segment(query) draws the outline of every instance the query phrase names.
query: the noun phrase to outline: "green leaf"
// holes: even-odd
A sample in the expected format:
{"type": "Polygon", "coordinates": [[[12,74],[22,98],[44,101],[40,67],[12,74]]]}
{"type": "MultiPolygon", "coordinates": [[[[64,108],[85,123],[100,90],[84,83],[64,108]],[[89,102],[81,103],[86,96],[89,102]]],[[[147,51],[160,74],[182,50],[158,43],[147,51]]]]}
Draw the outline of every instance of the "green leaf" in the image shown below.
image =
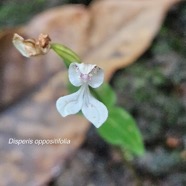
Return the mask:
{"type": "Polygon", "coordinates": [[[108,83],[104,82],[99,88],[95,89],[91,88],[91,91],[94,96],[102,102],[108,107],[109,107],[113,106],[116,102],[117,98],[116,99],[116,94],[114,92],[112,88],[108,83]]]}
{"type": "Polygon", "coordinates": [[[106,122],[98,129],[97,129],[102,138],[106,141],[111,144],[120,146],[120,147],[125,149],[135,155],[143,155],[144,153],[144,147],[142,137],[138,129],[134,120],[124,109],[117,107],[113,107],[109,109],[109,116],[106,122]]]}
{"type": "Polygon", "coordinates": [[[52,43],[51,45],[51,49],[55,50],[53,51],[55,52],[62,58],[67,68],[68,68],[71,63],[74,62],[79,62],[77,63],[81,62],[81,61],[78,55],[70,49],[63,45],[59,44],[52,43]]]}

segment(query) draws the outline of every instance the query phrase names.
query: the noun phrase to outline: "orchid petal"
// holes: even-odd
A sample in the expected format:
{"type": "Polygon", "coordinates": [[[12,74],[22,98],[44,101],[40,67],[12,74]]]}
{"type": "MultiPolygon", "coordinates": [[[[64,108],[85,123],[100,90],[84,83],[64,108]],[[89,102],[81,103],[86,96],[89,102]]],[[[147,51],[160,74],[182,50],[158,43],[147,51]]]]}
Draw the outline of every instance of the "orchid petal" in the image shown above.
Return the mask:
{"type": "MultiPolygon", "coordinates": [[[[21,54],[26,57],[37,56],[35,55],[43,54],[40,47],[36,45],[36,41],[32,39],[28,39],[26,40],[22,37],[17,34],[16,35],[15,33],[12,41],[14,45],[21,54]]],[[[43,50],[44,53],[47,53],[49,49],[48,47],[47,51],[45,47],[43,50]]]]}
{"type": "Polygon", "coordinates": [[[108,116],[108,111],[105,105],[96,99],[91,95],[89,90],[87,86],[87,91],[85,92],[86,94],[84,96],[84,101],[82,109],[82,111],[84,115],[91,123],[95,125],[95,127],[99,128],[106,120],[108,116]]]}
{"type": "Polygon", "coordinates": [[[82,86],[78,91],[72,94],[62,97],[61,97],[57,100],[56,105],[58,111],[63,117],[67,116],[71,114],[75,114],[81,110],[83,103],[83,95],[84,89],[82,86]]]}
{"type": "Polygon", "coordinates": [[[88,83],[91,87],[96,88],[97,88],[103,83],[104,79],[104,73],[102,69],[96,66],[95,68],[94,66],[94,68],[89,75],[90,76],[91,74],[91,77],[88,83]]]}
{"type": "Polygon", "coordinates": [[[77,65],[79,63],[71,63],[69,67],[69,72],[68,70],[69,74],[69,79],[70,81],[73,85],[78,87],[78,86],[82,85],[82,82],[80,78],[80,74],[81,74],[77,65]]]}
{"type": "Polygon", "coordinates": [[[76,65],[77,65],[79,69],[81,74],[89,74],[96,65],[91,64],[87,64],[81,63],[82,64],[77,63],[76,65]]]}
{"type": "Polygon", "coordinates": [[[30,57],[30,55],[26,49],[25,47],[24,38],[20,36],[17,34],[14,35],[13,43],[14,45],[21,54],[26,57],[30,57]]]}

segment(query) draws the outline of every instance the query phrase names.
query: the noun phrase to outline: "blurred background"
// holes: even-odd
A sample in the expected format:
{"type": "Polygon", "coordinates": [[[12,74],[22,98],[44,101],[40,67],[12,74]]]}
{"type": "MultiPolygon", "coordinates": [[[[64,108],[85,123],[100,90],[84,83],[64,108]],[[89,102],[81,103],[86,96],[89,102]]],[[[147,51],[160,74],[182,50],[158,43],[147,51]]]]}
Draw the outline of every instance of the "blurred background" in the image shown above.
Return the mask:
{"type": "MultiPolygon", "coordinates": [[[[85,139],[80,146],[75,152],[72,157],[62,163],[62,170],[57,172],[45,185],[52,186],[122,186],[120,185],[131,186],[139,185],[146,186],[182,186],[186,185],[186,92],[186,3],[184,1],[173,6],[169,11],[159,32],[153,41],[149,49],[134,63],[129,66],[114,73],[110,81],[111,86],[113,87],[118,97],[117,104],[123,107],[133,115],[142,133],[146,149],[146,153],[143,157],[139,157],[129,162],[124,160],[120,152],[117,148],[109,145],[100,138],[96,132],[95,128],[91,126],[86,134],[85,139]]],[[[31,0],[0,0],[0,35],[6,29],[10,29],[25,24],[29,21],[37,14],[47,9],[58,6],[71,3],[75,4],[80,3],[88,6],[91,0],[31,0]]],[[[3,114],[9,107],[5,104],[1,108],[3,114]]],[[[0,77],[4,72],[1,64],[0,77]]],[[[2,53],[0,53],[1,61],[3,65],[2,53]]],[[[0,83],[0,90],[4,84],[0,83]]],[[[0,135],[4,136],[3,130],[0,135]]],[[[6,126],[6,123],[0,123],[6,126]]],[[[0,43],[1,46],[5,43],[0,43]]]]}
{"type": "Polygon", "coordinates": [[[90,0],[51,0],[53,1],[47,0],[34,0],[30,2],[29,0],[1,0],[0,3],[0,25],[1,27],[5,27],[8,26],[8,27],[12,26],[16,26],[16,25],[25,23],[31,19],[34,15],[49,8],[58,6],[66,4],[83,4],[87,5],[92,1],[90,0]],[[21,7],[20,5],[21,3],[21,7]]]}

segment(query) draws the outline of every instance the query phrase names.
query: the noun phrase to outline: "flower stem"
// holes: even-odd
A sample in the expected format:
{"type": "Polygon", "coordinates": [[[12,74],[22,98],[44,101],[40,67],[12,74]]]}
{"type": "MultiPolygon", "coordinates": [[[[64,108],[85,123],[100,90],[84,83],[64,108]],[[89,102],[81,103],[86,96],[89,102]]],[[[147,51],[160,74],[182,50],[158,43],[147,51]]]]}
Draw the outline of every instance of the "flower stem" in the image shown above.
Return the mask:
{"type": "Polygon", "coordinates": [[[62,58],[64,62],[66,67],[69,68],[69,67],[72,62],[76,62],[79,63],[81,62],[80,58],[77,54],[67,47],[63,45],[54,43],[51,44],[51,49],[54,49],[52,50],[58,54],[56,55],[58,55],[62,58]]]}

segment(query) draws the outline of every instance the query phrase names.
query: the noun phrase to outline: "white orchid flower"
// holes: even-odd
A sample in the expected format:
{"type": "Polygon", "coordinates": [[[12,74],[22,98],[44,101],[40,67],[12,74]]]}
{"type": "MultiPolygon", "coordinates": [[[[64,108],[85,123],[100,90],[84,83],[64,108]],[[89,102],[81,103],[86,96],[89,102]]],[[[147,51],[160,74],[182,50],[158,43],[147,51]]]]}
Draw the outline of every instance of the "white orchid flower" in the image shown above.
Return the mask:
{"type": "Polygon", "coordinates": [[[90,86],[93,88],[98,88],[103,82],[104,78],[104,74],[103,70],[95,65],[80,63],[82,64],[76,63],[71,63],[70,67],[69,68],[69,79],[72,84],[77,87],[81,86],[79,90],[76,92],[72,94],[62,97],[61,97],[57,100],[56,105],[58,112],[64,117],[69,115],[78,113],[81,109],[85,117],[93,124],[98,128],[105,122],[108,116],[108,111],[105,105],[92,96],[90,92],[89,87],[90,86]]]}

